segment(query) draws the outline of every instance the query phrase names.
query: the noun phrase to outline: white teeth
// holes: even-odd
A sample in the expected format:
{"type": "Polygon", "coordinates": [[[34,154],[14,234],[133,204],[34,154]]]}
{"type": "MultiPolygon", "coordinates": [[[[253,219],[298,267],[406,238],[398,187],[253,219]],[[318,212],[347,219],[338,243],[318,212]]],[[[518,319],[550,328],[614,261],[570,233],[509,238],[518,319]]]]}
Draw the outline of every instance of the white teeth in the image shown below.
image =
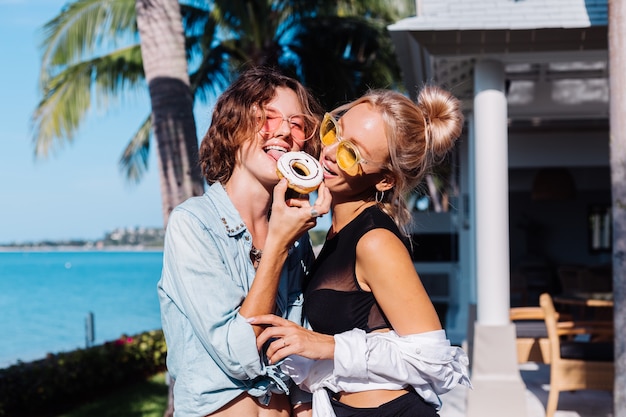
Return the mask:
{"type": "Polygon", "coordinates": [[[270,150],[274,150],[285,153],[288,152],[288,149],[286,148],[274,145],[272,145],[264,148],[265,153],[266,152],[270,150]]]}

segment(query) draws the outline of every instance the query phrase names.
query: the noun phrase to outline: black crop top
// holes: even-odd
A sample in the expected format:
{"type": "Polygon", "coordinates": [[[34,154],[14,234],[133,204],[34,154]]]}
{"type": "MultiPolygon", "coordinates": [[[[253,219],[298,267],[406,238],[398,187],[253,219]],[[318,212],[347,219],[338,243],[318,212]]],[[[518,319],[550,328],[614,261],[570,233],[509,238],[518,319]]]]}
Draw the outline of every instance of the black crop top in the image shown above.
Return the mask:
{"type": "Polygon", "coordinates": [[[358,284],[355,272],[356,250],[357,243],[364,234],[371,230],[379,228],[389,230],[397,236],[407,245],[407,241],[401,234],[393,219],[375,205],[366,209],[330,239],[326,241],[322,250],[314,263],[309,280],[306,285],[304,300],[304,314],[315,331],[331,335],[358,328],[369,332],[382,328],[392,328],[371,292],[363,290],[358,284]]]}

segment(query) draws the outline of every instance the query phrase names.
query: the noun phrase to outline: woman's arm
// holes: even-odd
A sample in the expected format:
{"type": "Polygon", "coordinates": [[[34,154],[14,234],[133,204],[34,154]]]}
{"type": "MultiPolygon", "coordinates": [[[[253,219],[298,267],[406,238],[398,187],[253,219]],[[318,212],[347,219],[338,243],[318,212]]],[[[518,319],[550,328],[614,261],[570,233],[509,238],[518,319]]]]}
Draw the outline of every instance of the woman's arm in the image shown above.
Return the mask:
{"type": "Polygon", "coordinates": [[[401,240],[393,233],[385,229],[374,229],[365,234],[358,242],[356,250],[356,275],[360,285],[365,290],[372,291],[377,302],[398,335],[416,334],[441,329],[441,324],[435,309],[416,271],[409,252],[401,240]]]}
{"type": "MultiPolygon", "coordinates": [[[[280,274],[288,254],[289,249],[299,238],[316,224],[316,218],[310,215],[311,206],[307,200],[293,199],[286,201],[287,181],[283,179],[275,186],[273,195],[272,212],[269,223],[269,229],[262,255],[254,280],[246,297],[241,306],[239,313],[244,317],[249,317],[261,314],[268,314],[275,311],[276,296],[278,289],[280,274]]],[[[326,214],[330,209],[330,202],[331,198],[328,190],[321,184],[315,206],[320,214],[326,214]]],[[[263,327],[253,326],[256,336],[262,332],[263,327]]]]}
{"type": "Polygon", "coordinates": [[[261,374],[262,368],[254,340],[256,335],[242,316],[238,314],[238,307],[245,296],[246,278],[240,275],[241,264],[231,257],[232,250],[225,239],[212,231],[196,214],[197,210],[207,208],[200,206],[189,209],[176,208],[172,213],[169,220],[164,248],[164,260],[162,277],[159,286],[163,323],[176,347],[172,360],[184,361],[184,351],[194,343],[199,342],[211,357],[226,374],[240,380],[252,379],[261,374]],[[198,339],[194,342],[187,339],[191,333],[198,339]]]}

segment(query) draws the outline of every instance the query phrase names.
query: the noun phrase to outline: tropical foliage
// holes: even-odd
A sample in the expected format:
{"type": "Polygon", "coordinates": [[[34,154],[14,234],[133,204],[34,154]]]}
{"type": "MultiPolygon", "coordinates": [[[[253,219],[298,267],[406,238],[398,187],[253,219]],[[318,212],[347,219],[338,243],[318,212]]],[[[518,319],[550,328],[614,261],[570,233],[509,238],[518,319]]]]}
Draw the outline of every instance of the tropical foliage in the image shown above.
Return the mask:
{"type": "MultiPolygon", "coordinates": [[[[42,62],[39,80],[42,98],[33,115],[34,140],[36,156],[47,156],[53,148],[73,139],[81,124],[94,106],[104,109],[146,89],[143,72],[141,53],[136,25],[134,0],[115,1],[105,0],[82,0],[66,5],[59,14],[43,27],[42,62]]],[[[149,108],[145,120],[138,120],[138,128],[127,147],[128,155],[123,159],[129,178],[140,179],[147,162],[147,147],[142,146],[149,136],[150,128],[149,108]]]]}
{"type": "Polygon", "coordinates": [[[165,370],[165,360],[167,349],[162,330],[154,330],[131,336],[123,335],[117,339],[100,345],[68,352],[47,355],[47,357],[37,361],[17,364],[0,370],[0,416],[27,417],[51,415],[72,409],[81,404],[87,403],[108,393],[146,379],[165,370]]]}
{"type": "MultiPolygon", "coordinates": [[[[208,104],[227,86],[242,65],[275,65],[300,79],[316,93],[326,107],[351,99],[369,87],[399,87],[400,75],[386,25],[402,16],[410,14],[412,1],[403,0],[392,2],[371,1],[245,0],[185,0],[181,5],[191,89],[196,102],[208,104]]],[[[79,0],[69,4],[44,27],[40,81],[42,98],[33,115],[33,130],[36,156],[46,157],[53,148],[73,139],[94,106],[104,111],[138,93],[143,94],[147,91],[138,33],[134,0],[79,0]]],[[[146,118],[137,121],[137,132],[129,132],[130,140],[120,160],[125,174],[132,180],[140,180],[147,167],[151,130],[150,109],[146,109],[146,118]]]]}

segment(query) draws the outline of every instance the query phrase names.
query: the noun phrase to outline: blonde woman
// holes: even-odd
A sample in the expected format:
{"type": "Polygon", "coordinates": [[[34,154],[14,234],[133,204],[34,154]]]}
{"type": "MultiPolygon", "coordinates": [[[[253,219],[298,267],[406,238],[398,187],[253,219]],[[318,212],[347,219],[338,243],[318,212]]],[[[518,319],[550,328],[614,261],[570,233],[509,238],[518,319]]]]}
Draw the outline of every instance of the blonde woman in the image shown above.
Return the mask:
{"type": "Polygon", "coordinates": [[[322,146],[321,161],[325,171],[324,181],[332,196],[332,225],[305,288],[305,315],[312,331],[269,314],[252,318],[249,323],[270,325],[257,340],[259,346],[273,339],[266,353],[273,364],[282,361],[282,367],[303,387],[313,393],[313,416],[398,416],[425,417],[436,416],[441,405],[438,395],[460,383],[469,385],[466,354],[458,347],[450,346],[432,303],[413,265],[408,235],[409,212],[403,198],[453,146],[462,129],[463,118],[458,99],[438,87],[428,86],[420,92],[417,105],[399,93],[386,90],[373,91],[325,116],[320,129],[322,146]]]}

